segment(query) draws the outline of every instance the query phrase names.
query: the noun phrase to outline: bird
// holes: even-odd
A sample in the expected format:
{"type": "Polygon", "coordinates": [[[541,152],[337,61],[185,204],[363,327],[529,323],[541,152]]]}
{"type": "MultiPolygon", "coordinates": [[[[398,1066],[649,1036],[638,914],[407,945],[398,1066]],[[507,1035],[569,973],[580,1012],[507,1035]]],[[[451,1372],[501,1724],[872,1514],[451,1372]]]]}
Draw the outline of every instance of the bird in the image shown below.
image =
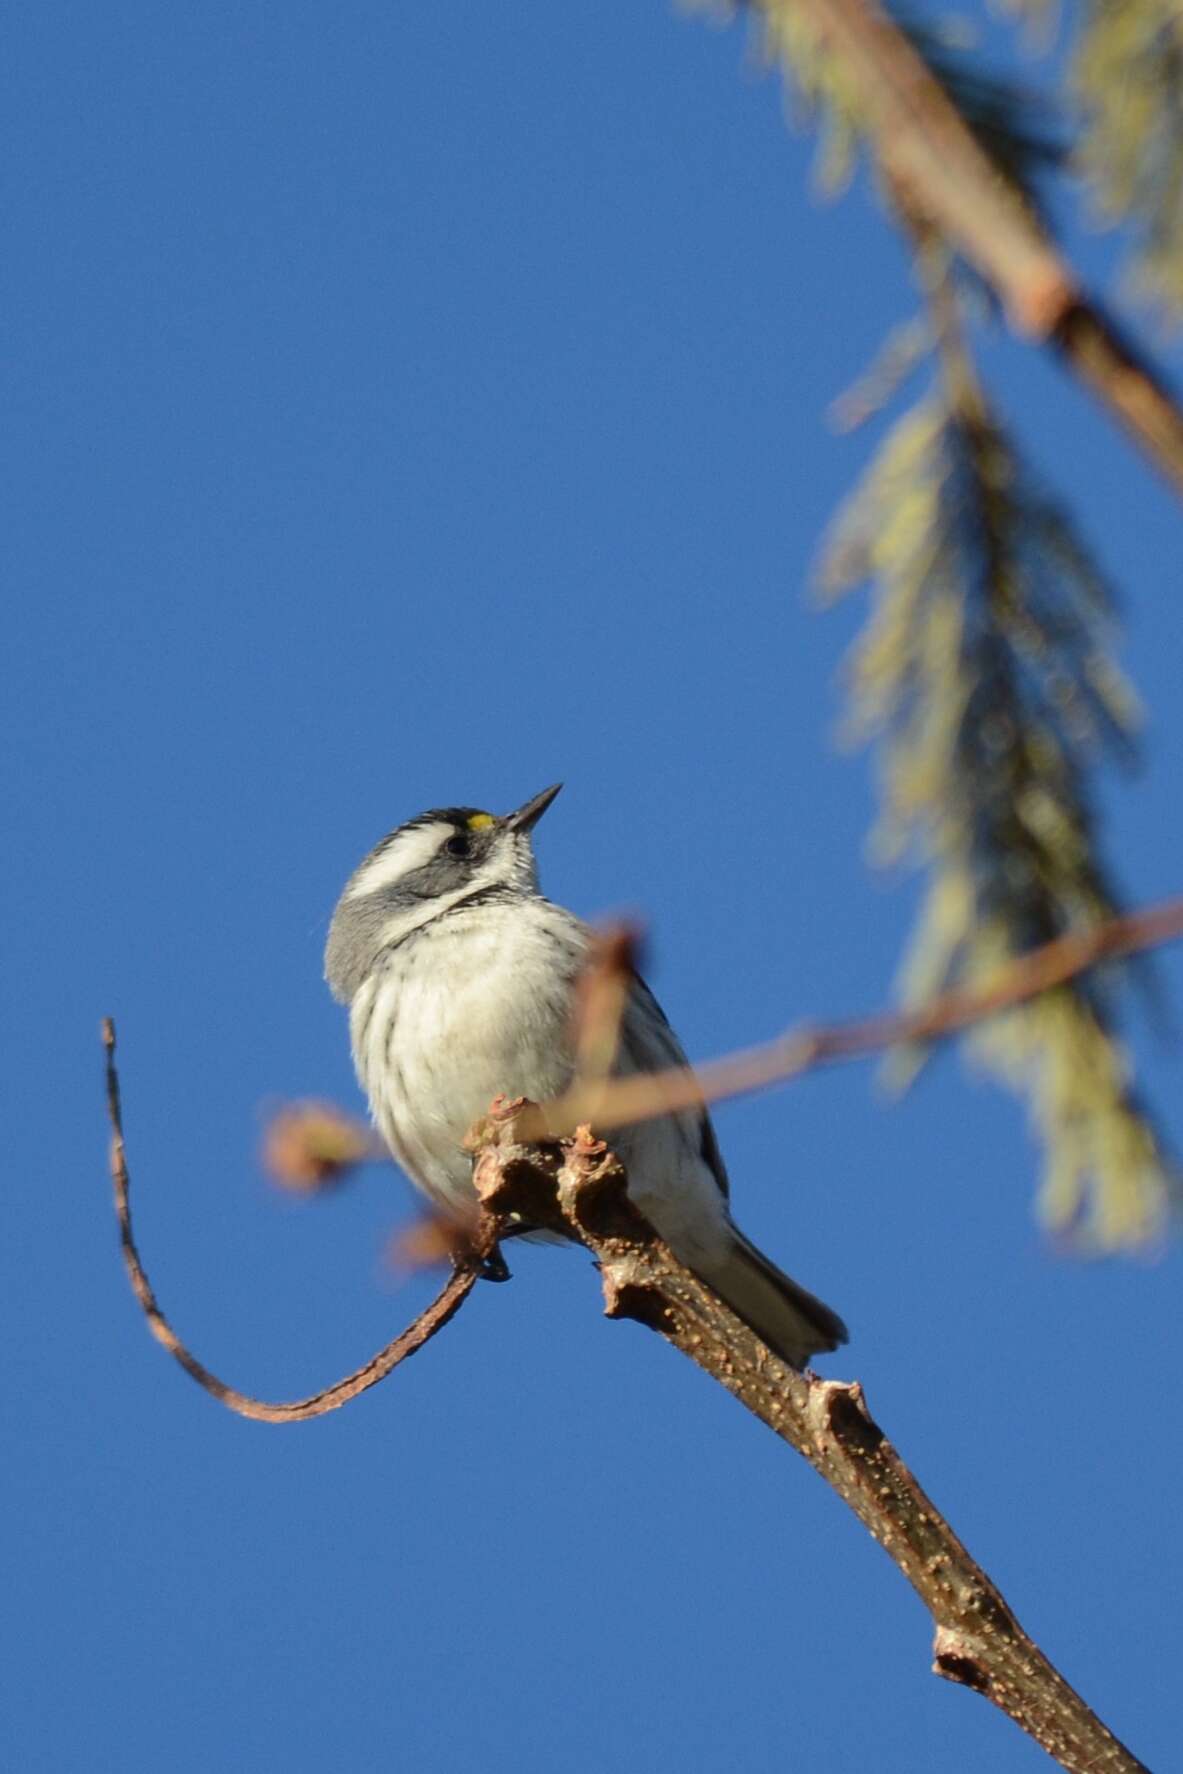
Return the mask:
{"type": "MultiPolygon", "coordinates": [[[[398,1164],[446,1220],[471,1223],[476,1201],[465,1135],[498,1095],[541,1101],[559,1095],[575,1071],[572,1002],[594,937],[588,925],[541,894],[533,832],[563,785],[554,784],[504,816],[469,806],[434,808],[411,818],[380,840],[349,877],[333,913],[325,953],[325,974],[331,993],[348,1008],[352,1058],[375,1123],[398,1164]]],[[[848,1340],[842,1319],[787,1275],[745,1237],[731,1218],[728,1177],[706,1105],[613,1130],[612,1145],[626,1172],[629,1197],[678,1259],[717,1293],[781,1359],[798,1369],[848,1340]]],[[[623,1012],[614,1070],[621,1075],[687,1065],[681,1045],[648,986],[634,971],[623,1012]]]]}

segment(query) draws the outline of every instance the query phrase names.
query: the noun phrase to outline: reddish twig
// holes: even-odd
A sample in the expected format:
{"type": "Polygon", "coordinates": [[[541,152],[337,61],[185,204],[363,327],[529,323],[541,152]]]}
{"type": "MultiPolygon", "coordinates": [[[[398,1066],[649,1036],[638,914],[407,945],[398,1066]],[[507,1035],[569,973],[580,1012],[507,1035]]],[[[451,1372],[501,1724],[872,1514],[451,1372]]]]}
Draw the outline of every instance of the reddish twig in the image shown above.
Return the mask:
{"type": "Polygon", "coordinates": [[[1143,951],[1183,936],[1183,897],[1119,917],[1093,929],[1070,932],[1013,960],[985,987],[953,988],[919,1009],[885,1013],[816,1029],[802,1027],[767,1043],[706,1064],[694,1071],[684,1068],[612,1079],[589,1090],[577,1083],[550,1103],[531,1105],[520,1138],[558,1138],[592,1118],[599,1129],[610,1130],[704,1102],[716,1101],[781,1083],[817,1067],[882,1051],[892,1046],[937,1041],[1065,983],[1102,962],[1143,951]]]}
{"type": "Polygon", "coordinates": [[[442,1290],[416,1321],[356,1370],[310,1397],[288,1402],[267,1402],[246,1394],[222,1381],[200,1362],[179,1338],[160,1307],[140,1257],[132,1229],[129,1178],[122,1121],[119,1083],[115,1060],[116,1036],[112,1019],[103,1020],[102,1033],[106,1056],[107,1106],[112,1135],[110,1163],[123,1258],[131,1285],[152,1334],[198,1384],[225,1406],[243,1416],[272,1424],[307,1420],[339,1408],[386,1377],[400,1363],[416,1352],[454,1316],[480,1275],[497,1242],[497,1225],[486,1216],[480,1221],[472,1249],[456,1267],[442,1290]]]}
{"type": "Polygon", "coordinates": [[[588,957],[577,982],[572,1016],[576,1077],[586,1085],[609,1077],[616,1058],[622,1022],[632,988],[639,936],[635,929],[616,924],[595,934],[588,957]]]}

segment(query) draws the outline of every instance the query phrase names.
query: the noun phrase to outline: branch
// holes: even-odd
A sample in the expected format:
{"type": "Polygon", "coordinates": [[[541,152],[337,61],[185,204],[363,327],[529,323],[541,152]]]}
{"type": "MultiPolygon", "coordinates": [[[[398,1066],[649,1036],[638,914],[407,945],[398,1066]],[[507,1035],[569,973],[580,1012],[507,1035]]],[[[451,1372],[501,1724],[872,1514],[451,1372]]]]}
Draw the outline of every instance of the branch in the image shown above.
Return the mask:
{"type": "MultiPolygon", "coordinates": [[[[884,1014],[814,1030],[794,1030],[774,1041],[701,1067],[610,1079],[593,1076],[547,1104],[526,1104],[514,1128],[518,1141],[553,1140],[573,1131],[593,1114],[599,1126],[612,1128],[782,1082],[821,1065],[862,1056],[896,1044],[936,1041],[1065,982],[1102,961],[1145,950],[1183,935],[1183,901],[1180,897],[1084,932],[1070,933],[1017,959],[984,988],[951,990],[920,1010],[884,1014]]],[[[237,1390],[209,1371],[179,1338],[159,1306],[134,1239],[112,1020],[103,1020],[108,1109],[112,1132],[111,1169],[123,1256],[129,1279],[153,1335],[201,1386],[230,1409],[256,1420],[275,1423],[304,1420],[334,1410],[374,1385],[428,1341],[454,1315],[479,1277],[504,1275],[496,1246],[514,1227],[480,1214],[443,1290],[414,1323],[359,1368],[327,1388],[301,1400],[271,1403],[237,1390]]],[[[621,1005],[614,985],[628,959],[619,937],[602,948],[591,1012],[583,1012],[584,1042],[599,1052],[610,1037],[621,1005]]],[[[318,1148],[314,1155],[320,1181],[349,1165],[318,1148]]],[[[475,1131],[476,1150],[497,1118],[475,1131]]]]}
{"type": "Polygon", "coordinates": [[[622,1022],[633,987],[640,939],[638,931],[630,925],[616,924],[594,933],[588,956],[576,982],[571,1022],[575,1056],[574,1077],[582,1085],[597,1086],[609,1077],[617,1055],[622,1022]]]}
{"type": "Polygon", "coordinates": [[[416,1352],[454,1316],[496,1251],[499,1227],[491,1217],[481,1214],[470,1248],[458,1259],[446,1285],[416,1321],[360,1367],[325,1389],[295,1402],[263,1402],[227,1384],[205,1367],[178,1337],[160,1307],[140,1257],[132,1229],[129,1176],[122,1123],[119,1083],[115,1062],[116,1040],[114,1022],[108,1018],[102,1022],[102,1036],[106,1053],[107,1109],[112,1132],[110,1164],[123,1258],[131,1285],[153,1335],[199,1385],[230,1410],[250,1419],[271,1423],[302,1421],[337,1409],[385,1378],[398,1364],[416,1352]]]}
{"type": "MultiPolygon", "coordinates": [[[[792,0],[810,20],[823,46],[839,59],[858,99],[859,113],[889,184],[905,195],[910,209],[925,216],[997,293],[1017,333],[1054,346],[1072,370],[1128,432],[1177,491],[1183,494],[1183,412],[1167,385],[1100,308],[1083,295],[1073,271],[1046,230],[999,173],[954,104],[901,29],[875,0],[792,0]]],[[[782,0],[753,0],[774,30],[782,0]]]]}
{"type": "Polygon", "coordinates": [[[934,1673],[977,1691],[1010,1716],[1072,1774],[1148,1774],[1057,1671],[1021,1626],[1003,1597],[945,1521],[869,1413],[859,1384],[829,1381],[788,1369],[700,1278],[682,1266],[628,1201],[623,1169],[585,1127],[564,1147],[522,1145],[523,1102],[501,1104],[487,1123],[487,1142],[479,1153],[473,1177],[485,1212],[501,1217],[513,1214],[576,1237],[594,1254],[602,1274],[606,1315],[636,1320],[658,1331],[799,1452],[836,1491],[910,1581],[935,1622],[934,1673]]]}
{"type": "Polygon", "coordinates": [[[529,1105],[518,1137],[534,1140],[566,1136],[590,1118],[607,1130],[781,1083],[823,1065],[866,1056],[893,1046],[938,1041],[1069,981],[1101,962],[1143,951],[1183,936],[1183,900],[1180,896],[1089,929],[1071,932],[1024,954],[1000,970],[986,987],[950,989],[919,1009],[885,1013],[814,1029],[802,1026],[770,1042],[701,1066],[615,1078],[586,1087],[578,1082],[550,1103],[529,1105]]]}

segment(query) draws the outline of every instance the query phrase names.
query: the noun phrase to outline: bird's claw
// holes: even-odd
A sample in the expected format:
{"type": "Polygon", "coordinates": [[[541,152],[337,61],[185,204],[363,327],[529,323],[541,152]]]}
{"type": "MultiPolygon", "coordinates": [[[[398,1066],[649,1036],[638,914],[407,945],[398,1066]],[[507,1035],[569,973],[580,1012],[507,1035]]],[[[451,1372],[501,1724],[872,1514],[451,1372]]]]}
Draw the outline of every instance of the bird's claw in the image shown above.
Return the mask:
{"type": "Polygon", "coordinates": [[[481,1263],[480,1274],[482,1280],[501,1284],[511,1279],[511,1272],[498,1245],[481,1263]]]}

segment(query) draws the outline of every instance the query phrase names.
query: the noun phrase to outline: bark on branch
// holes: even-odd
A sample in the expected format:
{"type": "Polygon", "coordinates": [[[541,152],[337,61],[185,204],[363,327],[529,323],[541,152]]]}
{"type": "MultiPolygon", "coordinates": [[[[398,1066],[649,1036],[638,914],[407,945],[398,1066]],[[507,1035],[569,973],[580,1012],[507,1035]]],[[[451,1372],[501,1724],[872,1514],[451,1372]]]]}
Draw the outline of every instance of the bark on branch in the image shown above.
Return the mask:
{"type": "Polygon", "coordinates": [[[520,1141],[524,1101],[499,1104],[489,1119],[473,1175],[485,1213],[501,1222],[514,1215],[574,1236],[594,1254],[601,1271],[607,1316],[633,1319],[661,1333],[803,1456],[849,1506],[910,1582],[934,1620],[934,1673],[980,1693],[1007,1714],[1072,1774],[1148,1774],[1144,1766],[1119,1742],[1025,1632],[1006,1601],[946,1522],[869,1413],[860,1384],[827,1380],[786,1367],[702,1280],[682,1266],[628,1200],[623,1169],[586,1127],[562,1145],[529,1146],[520,1141]]]}

